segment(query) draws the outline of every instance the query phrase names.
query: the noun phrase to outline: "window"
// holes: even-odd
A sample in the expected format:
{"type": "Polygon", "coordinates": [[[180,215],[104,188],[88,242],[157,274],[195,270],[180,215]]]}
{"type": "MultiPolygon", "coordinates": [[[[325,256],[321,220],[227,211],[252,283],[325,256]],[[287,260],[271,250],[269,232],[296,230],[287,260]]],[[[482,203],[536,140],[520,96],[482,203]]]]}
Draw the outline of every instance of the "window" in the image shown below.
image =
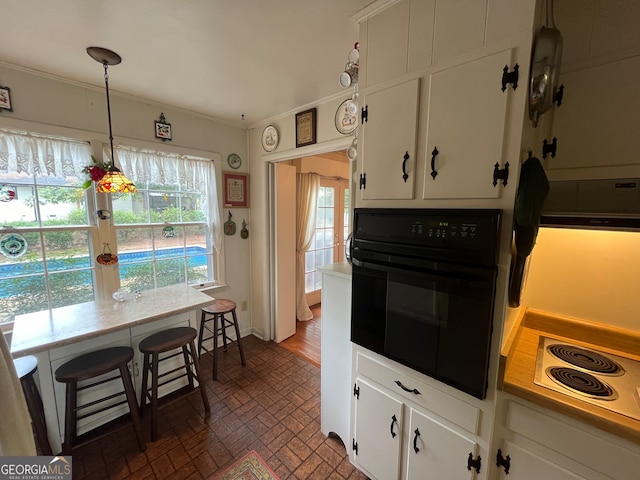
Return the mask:
{"type": "Polygon", "coordinates": [[[322,273],[317,270],[323,266],[344,260],[344,246],[349,230],[349,191],[346,180],[322,179],[318,195],[316,225],[314,237],[312,244],[305,254],[305,291],[308,305],[314,305],[320,302],[320,291],[322,287],[322,273]]]}
{"type": "Polygon", "coordinates": [[[105,286],[113,285],[132,290],[142,290],[182,283],[201,285],[217,283],[220,279],[217,258],[221,242],[214,166],[212,160],[119,147],[115,149],[116,161],[137,186],[138,194],[96,194],[93,188],[84,191],[81,187],[86,177],[81,168],[91,163],[91,154],[96,150],[90,143],[0,130],[0,323],[11,322],[15,315],[90,301],[113,293],[105,286]],[[96,265],[95,258],[105,250],[118,254],[119,262],[113,266],[96,265]],[[113,214],[110,218],[98,219],[96,206],[113,214]]]}

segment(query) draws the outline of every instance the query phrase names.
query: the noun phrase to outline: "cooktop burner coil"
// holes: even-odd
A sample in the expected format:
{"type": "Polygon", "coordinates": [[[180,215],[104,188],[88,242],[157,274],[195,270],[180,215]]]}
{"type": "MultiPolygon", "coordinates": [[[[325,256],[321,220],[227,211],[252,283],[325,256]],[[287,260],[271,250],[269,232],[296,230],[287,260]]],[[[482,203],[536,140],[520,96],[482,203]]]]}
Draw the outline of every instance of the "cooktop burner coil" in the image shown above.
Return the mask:
{"type": "Polygon", "coordinates": [[[604,400],[614,400],[618,398],[618,394],[610,385],[587,373],[573,368],[563,367],[549,367],[546,371],[547,375],[553,380],[563,386],[579,394],[593,398],[598,398],[604,400]]]}
{"type": "Polygon", "coordinates": [[[622,375],[625,371],[617,362],[599,353],[572,345],[559,343],[551,345],[547,347],[548,351],[560,359],[570,364],[585,370],[588,370],[603,375],[622,375]]]}

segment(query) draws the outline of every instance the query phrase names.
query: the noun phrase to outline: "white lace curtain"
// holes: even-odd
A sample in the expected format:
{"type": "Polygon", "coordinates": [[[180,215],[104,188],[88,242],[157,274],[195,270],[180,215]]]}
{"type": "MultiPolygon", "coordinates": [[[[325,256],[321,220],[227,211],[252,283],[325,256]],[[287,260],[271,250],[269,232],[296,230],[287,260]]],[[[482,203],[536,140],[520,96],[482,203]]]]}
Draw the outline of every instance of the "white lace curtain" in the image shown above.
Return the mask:
{"type": "Polygon", "coordinates": [[[67,185],[83,181],[86,176],[82,172],[83,167],[91,164],[91,148],[89,143],[66,139],[54,138],[0,130],[0,174],[6,178],[12,178],[18,181],[22,178],[42,177],[46,176],[66,179],[67,185]]]}
{"type": "MultiPolygon", "coordinates": [[[[207,220],[208,228],[212,235],[212,242],[216,251],[220,251],[222,240],[221,223],[219,213],[218,197],[216,193],[216,175],[213,161],[207,159],[184,155],[118,146],[115,149],[115,162],[126,176],[136,184],[152,183],[170,185],[181,185],[189,190],[199,192],[202,196],[201,208],[207,220]]],[[[109,157],[109,147],[105,146],[103,152],[106,161],[109,157]]]]}
{"type": "Polygon", "coordinates": [[[312,319],[313,315],[306,301],[305,286],[305,256],[306,252],[310,247],[314,237],[317,213],[317,203],[318,193],[320,186],[320,176],[315,173],[302,173],[296,175],[297,216],[296,219],[296,251],[297,255],[296,270],[296,315],[298,320],[303,321],[307,321],[312,319]]]}

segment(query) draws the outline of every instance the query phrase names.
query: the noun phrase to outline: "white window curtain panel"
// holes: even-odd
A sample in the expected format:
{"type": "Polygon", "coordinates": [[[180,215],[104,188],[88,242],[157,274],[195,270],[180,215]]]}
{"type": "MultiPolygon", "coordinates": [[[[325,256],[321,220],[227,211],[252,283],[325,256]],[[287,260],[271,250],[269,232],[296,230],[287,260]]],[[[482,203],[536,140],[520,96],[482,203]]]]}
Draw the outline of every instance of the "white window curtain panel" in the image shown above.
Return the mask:
{"type": "MultiPolygon", "coordinates": [[[[122,172],[136,184],[152,183],[181,185],[202,195],[203,212],[207,221],[207,227],[212,236],[211,240],[214,247],[219,254],[222,243],[222,237],[218,198],[216,191],[216,175],[211,160],[183,155],[118,146],[114,147],[115,153],[115,163],[119,165],[122,172]]],[[[109,147],[105,146],[103,152],[105,159],[109,159],[109,147]]]]}
{"type": "Polygon", "coordinates": [[[21,178],[46,177],[64,178],[67,184],[74,184],[83,181],[86,175],[81,172],[84,166],[91,165],[91,146],[86,142],[81,142],[74,140],[48,137],[19,132],[0,130],[0,174],[6,179],[10,179],[19,182],[21,178]]]}
{"type": "Polygon", "coordinates": [[[296,316],[299,321],[307,321],[312,319],[313,315],[306,301],[305,286],[305,256],[306,252],[310,247],[315,234],[315,228],[317,216],[317,201],[320,184],[320,176],[315,173],[304,173],[296,175],[296,194],[297,206],[296,229],[296,251],[297,255],[296,268],[296,316]]]}

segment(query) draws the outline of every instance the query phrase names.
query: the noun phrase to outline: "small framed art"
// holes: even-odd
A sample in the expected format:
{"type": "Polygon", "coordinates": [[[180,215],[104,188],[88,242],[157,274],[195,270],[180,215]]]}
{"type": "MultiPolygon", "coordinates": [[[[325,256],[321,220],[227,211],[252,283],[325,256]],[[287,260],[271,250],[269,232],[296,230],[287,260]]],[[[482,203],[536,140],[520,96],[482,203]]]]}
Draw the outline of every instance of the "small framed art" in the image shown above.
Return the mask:
{"type": "Polygon", "coordinates": [[[165,117],[163,113],[161,113],[159,120],[155,122],[155,134],[156,138],[160,138],[164,141],[172,139],[171,128],[171,124],[167,123],[165,117]]]}
{"type": "Polygon", "coordinates": [[[303,112],[297,113],[295,117],[296,125],[296,147],[300,147],[317,143],[316,142],[316,107],[303,112]]]}
{"type": "Polygon", "coordinates": [[[248,175],[240,173],[223,172],[224,207],[230,208],[237,207],[248,207],[248,175]]]}
{"type": "Polygon", "coordinates": [[[6,87],[0,86],[0,109],[8,110],[9,111],[13,111],[10,93],[10,88],[6,87]]]}

